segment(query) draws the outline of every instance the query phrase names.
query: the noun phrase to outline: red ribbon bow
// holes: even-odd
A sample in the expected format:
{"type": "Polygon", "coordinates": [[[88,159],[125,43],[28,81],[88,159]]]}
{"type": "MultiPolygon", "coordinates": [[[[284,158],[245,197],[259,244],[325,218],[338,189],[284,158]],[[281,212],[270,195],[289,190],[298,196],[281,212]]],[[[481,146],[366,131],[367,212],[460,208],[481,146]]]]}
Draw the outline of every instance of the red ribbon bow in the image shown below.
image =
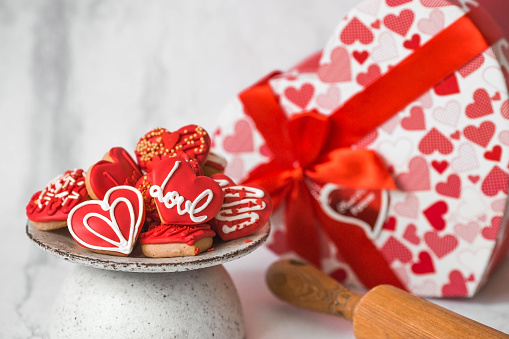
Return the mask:
{"type": "MultiPolygon", "coordinates": [[[[331,219],[322,209],[316,195],[319,186],[329,183],[348,188],[379,190],[391,190],[397,188],[381,159],[372,150],[352,149],[351,146],[449,75],[485,50],[489,45],[471,20],[474,14],[459,19],[388,72],[352,98],[328,117],[313,111],[286,118],[268,82],[280,73],[273,73],[239,95],[246,113],[251,117],[274,156],[272,160],[255,168],[245,181],[263,186],[272,196],[275,210],[284,201],[288,244],[295,252],[315,265],[320,266],[320,245],[317,227],[325,231],[338,248],[339,253],[350,266],[366,287],[370,288],[381,283],[387,283],[404,288],[381,254],[361,228],[331,219]],[[398,95],[387,95],[387,89],[398,95]]],[[[473,10],[476,19],[484,16],[473,10]]]]}

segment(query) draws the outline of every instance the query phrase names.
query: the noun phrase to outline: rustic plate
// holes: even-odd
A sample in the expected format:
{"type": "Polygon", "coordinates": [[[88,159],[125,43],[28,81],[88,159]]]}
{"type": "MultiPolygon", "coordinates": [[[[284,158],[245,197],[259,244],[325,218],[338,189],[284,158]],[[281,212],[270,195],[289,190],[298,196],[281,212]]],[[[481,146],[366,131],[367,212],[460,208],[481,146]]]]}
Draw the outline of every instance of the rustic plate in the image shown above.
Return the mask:
{"type": "Polygon", "coordinates": [[[192,256],[168,258],[150,258],[143,256],[138,244],[129,257],[124,257],[94,253],[78,245],[71,236],[66,227],[55,231],[41,231],[37,229],[28,220],[26,230],[29,238],[43,250],[71,262],[102,269],[132,272],[176,272],[193,270],[221,264],[237,259],[248,254],[263,244],[269,235],[270,227],[269,222],[253,235],[226,242],[215,238],[212,246],[214,250],[202,253],[196,256],[192,256]]]}

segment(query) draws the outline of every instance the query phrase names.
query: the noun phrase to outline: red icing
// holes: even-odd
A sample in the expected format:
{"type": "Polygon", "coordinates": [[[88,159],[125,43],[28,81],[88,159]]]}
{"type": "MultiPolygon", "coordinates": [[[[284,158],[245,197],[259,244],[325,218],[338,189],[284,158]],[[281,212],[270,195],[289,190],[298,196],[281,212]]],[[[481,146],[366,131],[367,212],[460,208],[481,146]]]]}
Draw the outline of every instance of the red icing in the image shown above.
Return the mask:
{"type": "Polygon", "coordinates": [[[154,244],[177,243],[185,243],[192,246],[195,242],[204,238],[214,237],[216,233],[211,228],[208,224],[204,224],[188,226],[161,224],[161,225],[153,227],[146,232],[140,234],[139,243],[144,244],[154,244]]]}
{"type": "Polygon", "coordinates": [[[223,193],[221,187],[211,178],[204,176],[197,176],[191,165],[187,162],[177,157],[162,159],[157,166],[149,175],[152,186],[149,191],[155,202],[160,216],[163,223],[170,224],[188,225],[205,223],[213,218],[220,209],[223,201],[223,193]]]}
{"type": "Polygon", "coordinates": [[[140,139],[135,149],[135,153],[139,164],[142,169],[148,172],[152,170],[163,159],[173,157],[184,153],[191,158],[196,160],[201,166],[204,163],[208,154],[210,146],[210,138],[207,132],[199,126],[195,125],[187,125],[174,132],[170,132],[163,128],[156,128],[148,133],[140,139]]]}
{"type": "Polygon", "coordinates": [[[159,224],[160,223],[160,219],[154,199],[150,195],[149,190],[152,185],[148,176],[148,174],[144,174],[138,181],[135,185],[135,188],[139,190],[142,194],[145,208],[146,212],[146,222],[151,223],[155,222],[159,224]]]}
{"type": "Polygon", "coordinates": [[[131,252],[137,238],[142,229],[145,213],[141,193],[131,186],[117,186],[108,191],[103,201],[94,200],[90,200],[80,204],[71,211],[68,218],[68,227],[70,232],[73,237],[81,246],[92,249],[109,251],[127,254],[131,252]],[[123,239],[121,243],[119,233],[123,239]],[[87,228],[87,224],[93,232],[87,228]],[[118,233],[114,230],[118,227],[118,233]]]}
{"type": "Polygon", "coordinates": [[[74,207],[88,198],[83,170],[79,169],[72,170],[74,171],[69,170],[51,181],[44,190],[36,192],[32,197],[26,208],[27,217],[32,221],[39,222],[63,221],[67,219],[67,215],[74,207]]]}
{"type": "Polygon", "coordinates": [[[250,185],[235,185],[230,178],[223,174],[215,174],[210,176],[221,185],[224,193],[224,200],[221,209],[214,219],[213,227],[217,234],[224,240],[232,240],[251,235],[255,233],[264,226],[269,219],[272,211],[272,205],[270,197],[261,187],[250,185]]]}
{"type": "Polygon", "coordinates": [[[113,187],[123,185],[134,186],[143,174],[134,160],[125,149],[119,147],[115,147],[108,152],[103,159],[92,166],[87,173],[87,188],[91,197],[99,200],[103,199],[107,191],[113,187]]]}

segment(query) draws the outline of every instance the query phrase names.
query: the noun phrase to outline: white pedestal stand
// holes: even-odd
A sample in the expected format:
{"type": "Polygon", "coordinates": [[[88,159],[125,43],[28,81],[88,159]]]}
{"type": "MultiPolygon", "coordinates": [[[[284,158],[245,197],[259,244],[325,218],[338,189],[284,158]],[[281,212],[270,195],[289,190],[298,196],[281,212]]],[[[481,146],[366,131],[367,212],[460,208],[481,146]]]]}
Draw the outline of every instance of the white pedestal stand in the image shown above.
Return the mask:
{"type": "Polygon", "coordinates": [[[51,232],[38,231],[29,223],[27,227],[27,235],[42,249],[60,257],[79,264],[65,282],[60,294],[53,307],[49,330],[50,338],[92,338],[107,337],[130,338],[245,338],[245,332],[241,304],[235,286],[222,264],[248,254],[262,244],[267,238],[270,228],[268,223],[260,231],[250,237],[214,244],[214,251],[206,252],[194,257],[165,258],[127,257],[108,256],[91,252],[77,245],[65,229],[51,232]]]}

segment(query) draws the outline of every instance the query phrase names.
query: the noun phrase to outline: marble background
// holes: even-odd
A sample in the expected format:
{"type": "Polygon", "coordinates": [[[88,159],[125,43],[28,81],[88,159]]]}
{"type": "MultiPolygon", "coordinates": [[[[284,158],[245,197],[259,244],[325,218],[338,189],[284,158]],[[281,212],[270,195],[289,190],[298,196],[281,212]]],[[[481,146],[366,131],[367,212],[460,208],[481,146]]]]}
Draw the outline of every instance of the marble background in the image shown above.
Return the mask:
{"type": "MultiPolygon", "coordinates": [[[[43,252],[31,244],[25,233],[25,206],[32,194],[45,186],[50,179],[68,169],[87,168],[112,147],[121,146],[132,151],[140,136],[157,126],[175,129],[188,123],[198,123],[211,131],[217,124],[216,115],[232,96],[270,71],[286,68],[323,47],[336,23],[359,0],[166,0],[127,1],[115,0],[0,0],[0,136],[4,158],[1,162],[0,174],[4,179],[0,212],[3,240],[0,252],[0,338],[46,338],[50,306],[73,265],[43,252]]],[[[271,337],[275,334],[302,333],[316,326],[323,328],[326,334],[351,336],[350,325],[289,309],[279,314],[283,327],[256,333],[256,325],[271,319],[256,314],[265,312],[261,301],[271,298],[263,287],[257,287],[264,295],[261,299],[245,294],[246,313],[254,318],[248,326],[252,337],[271,337]]],[[[485,297],[471,301],[443,301],[446,305],[508,332],[509,296],[503,285],[509,278],[509,264],[506,259],[494,285],[485,297]],[[489,316],[488,309],[494,309],[494,316],[489,316]]],[[[242,297],[253,276],[260,280],[264,269],[275,258],[264,248],[257,255],[229,266],[242,297]],[[254,272],[244,266],[253,263],[265,260],[254,272]]]]}

